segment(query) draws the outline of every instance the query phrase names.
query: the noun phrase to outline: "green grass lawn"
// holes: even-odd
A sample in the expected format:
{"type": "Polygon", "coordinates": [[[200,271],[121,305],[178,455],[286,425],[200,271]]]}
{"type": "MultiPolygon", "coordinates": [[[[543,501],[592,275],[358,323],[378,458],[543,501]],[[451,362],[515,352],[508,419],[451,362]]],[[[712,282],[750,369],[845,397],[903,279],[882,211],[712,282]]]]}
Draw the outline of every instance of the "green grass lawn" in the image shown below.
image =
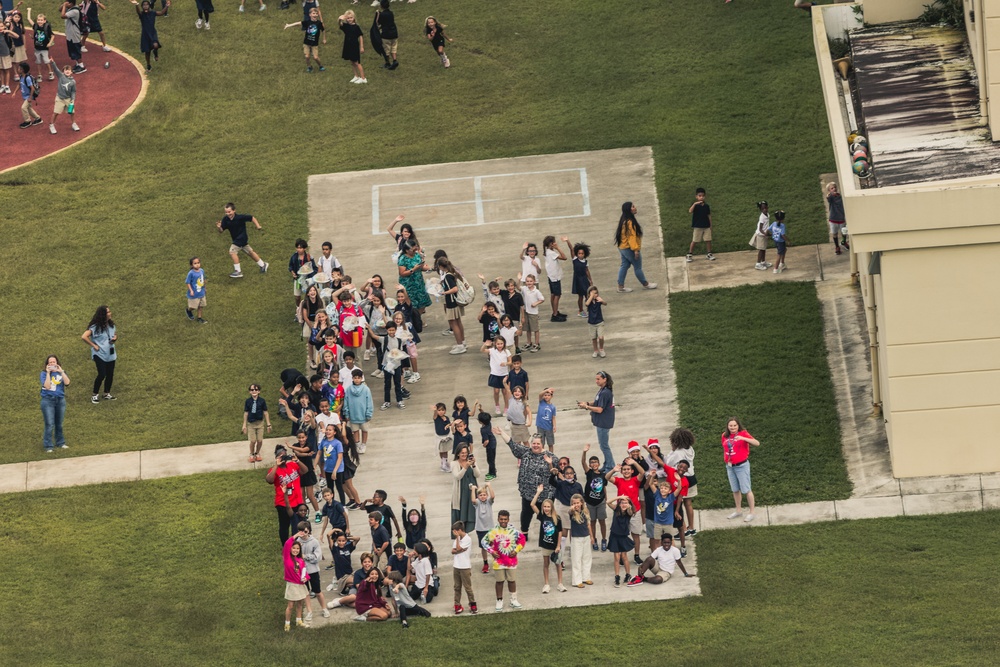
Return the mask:
{"type": "Polygon", "coordinates": [[[1,663],[13,665],[220,665],[311,664],[323,658],[347,665],[465,665],[478,663],[551,665],[596,664],[627,648],[643,655],[674,654],[687,665],[982,665],[995,664],[998,584],[994,556],[1000,548],[1000,516],[997,512],[848,522],[703,533],[697,537],[702,598],[537,612],[485,613],[474,619],[417,619],[405,636],[397,623],[340,626],[285,635],[281,630],[284,592],[269,494],[256,473],[222,473],[209,475],[0,496],[0,558],[5,564],[0,609],[1,663]]]}
{"type": "Polygon", "coordinates": [[[762,445],[751,449],[752,481],[757,504],[777,504],[849,497],[851,488],[843,458],[835,396],[826,359],[821,308],[813,283],[775,283],[670,294],[671,325],[681,424],[693,430],[696,436],[696,471],[699,482],[698,507],[728,507],[733,505],[722,457],[720,437],[729,417],[736,416],[762,445]]]}
{"type": "MultiPolygon", "coordinates": [[[[797,231],[800,244],[825,240],[816,176],[832,167],[807,18],[783,0],[759,0],[753,3],[663,3],[652,0],[597,2],[519,0],[501,5],[447,1],[393,5],[401,31],[400,70],[388,74],[368,55],[368,86],[351,86],[334,19],[348,4],[341,0],[324,5],[330,40],[321,50],[329,71],[307,75],[301,63],[301,34],[279,26],[299,18],[299,10],[238,13],[235,3],[220,5],[209,32],[194,30],[194,7],[180,3],[157,25],[164,47],[144,103],[118,126],[75,149],[0,177],[9,204],[0,220],[0,280],[5,287],[5,343],[0,372],[10,383],[6,445],[0,449],[0,463],[43,457],[36,380],[46,354],[58,353],[73,380],[66,423],[71,456],[237,439],[243,388],[251,381],[261,382],[272,402],[278,371],[301,360],[284,268],[295,238],[307,233],[306,180],[310,174],[517,155],[653,145],[667,254],[683,254],[689,234],[688,208],[695,186],[707,187],[714,214],[717,251],[743,249],[756,215],[753,202],[762,197],[817,225],[797,231]],[[96,306],[110,304],[120,330],[116,404],[89,405],[93,367],[79,338],[96,306]],[[272,265],[273,274],[229,282],[228,242],[213,227],[227,200],[260,218],[266,232],[250,241],[272,265]],[[201,255],[208,278],[208,327],[194,327],[183,317],[182,282],[191,256],[201,255]],[[450,27],[452,69],[443,70],[419,31],[430,10],[450,27]]],[[[138,57],[138,21],[131,6],[119,3],[101,15],[111,42],[138,57]]],[[[359,4],[362,25],[367,26],[374,10],[359,4]]]]}

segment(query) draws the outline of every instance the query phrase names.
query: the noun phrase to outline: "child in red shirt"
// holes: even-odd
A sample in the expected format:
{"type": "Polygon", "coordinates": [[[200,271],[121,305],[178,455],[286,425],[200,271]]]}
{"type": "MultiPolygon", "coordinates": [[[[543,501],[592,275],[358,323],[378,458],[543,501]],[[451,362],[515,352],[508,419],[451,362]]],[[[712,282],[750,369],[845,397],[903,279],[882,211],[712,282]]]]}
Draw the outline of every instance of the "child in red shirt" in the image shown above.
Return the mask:
{"type": "Polygon", "coordinates": [[[629,527],[632,539],[635,545],[634,563],[641,564],[640,551],[640,533],[644,530],[645,519],[644,515],[645,509],[642,504],[639,492],[643,471],[637,462],[628,456],[621,465],[617,465],[606,474],[606,479],[616,485],[618,496],[625,496],[629,498],[635,511],[630,520],[629,527]]]}

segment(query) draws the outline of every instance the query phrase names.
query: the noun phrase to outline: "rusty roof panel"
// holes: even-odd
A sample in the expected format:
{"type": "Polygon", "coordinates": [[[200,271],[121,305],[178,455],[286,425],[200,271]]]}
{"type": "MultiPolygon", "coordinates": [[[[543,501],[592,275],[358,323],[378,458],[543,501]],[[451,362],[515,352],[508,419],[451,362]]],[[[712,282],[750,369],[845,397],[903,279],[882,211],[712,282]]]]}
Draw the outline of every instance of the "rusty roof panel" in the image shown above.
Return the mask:
{"type": "Polygon", "coordinates": [[[851,32],[852,58],[858,93],[877,186],[900,185],[1000,173],[1000,145],[993,142],[979,112],[979,94],[975,71],[963,32],[943,26],[928,26],[918,22],[904,22],[861,29],[851,32]]]}

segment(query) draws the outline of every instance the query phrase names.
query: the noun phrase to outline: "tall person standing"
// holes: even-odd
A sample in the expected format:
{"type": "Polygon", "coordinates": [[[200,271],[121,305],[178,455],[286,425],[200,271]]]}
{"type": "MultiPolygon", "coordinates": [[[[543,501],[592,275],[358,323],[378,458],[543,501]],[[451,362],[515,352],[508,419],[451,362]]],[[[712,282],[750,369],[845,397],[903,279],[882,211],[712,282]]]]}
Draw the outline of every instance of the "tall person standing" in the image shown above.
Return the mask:
{"type": "Polygon", "coordinates": [[[613,381],[610,375],[603,371],[599,371],[596,375],[595,381],[598,388],[594,401],[590,402],[579,402],[578,406],[582,409],[586,409],[590,414],[592,423],[596,430],[598,442],[604,458],[601,472],[606,473],[615,467],[614,457],[609,444],[610,430],[614,427],[615,419],[615,408],[613,394],[613,381]]]}
{"type": "Polygon", "coordinates": [[[239,260],[239,254],[241,250],[255,261],[260,268],[260,273],[266,273],[269,266],[253,249],[249,244],[246,224],[251,221],[257,230],[262,230],[261,226],[257,219],[251,215],[241,214],[237,215],[235,211],[235,205],[231,202],[225,205],[224,209],[225,215],[216,225],[220,234],[224,229],[229,231],[232,239],[229,253],[234,265],[234,271],[228,277],[235,278],[242,278],[241,266],[239,260]]]}
{"type": "Polygon", "coordinates": [[[93,405],[99,403],[100,397],[99,391],[102,383],[104,387],[104,400],[116,400],[115,396],[110,393],[113,384],[115,367],[117,356],[116,348],[117,334],[116,326],[112,318],[112,314],[108,306],[102,304],[97,309],[81,338],[92,348],[91,356],[95,363],[97,374],[93,387],[92,398],[93,405]]]}
{"type": "Polygon", "coordinates": [[[55,447],[63,449],[67,448],[63,431],[63,421],[65,413],[65,387],[70,384],[70,379],[59,363],[58,356],[51,355],[46,358],[45,366],[40,374],[41,390],[41,409],[44,421],[43,447],[47,453],[52,453],[55,447]]]}

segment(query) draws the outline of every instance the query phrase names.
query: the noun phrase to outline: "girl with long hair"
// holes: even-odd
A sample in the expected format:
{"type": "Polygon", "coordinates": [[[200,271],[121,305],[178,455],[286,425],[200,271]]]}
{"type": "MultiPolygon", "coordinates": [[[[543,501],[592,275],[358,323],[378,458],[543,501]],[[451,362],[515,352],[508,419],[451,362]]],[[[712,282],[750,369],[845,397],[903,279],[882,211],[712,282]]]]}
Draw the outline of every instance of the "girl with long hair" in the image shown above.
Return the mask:
{"type": "Polygon", "coordinates": [[[115,396],[111,394],[114,377],[115,364],[117,357],[116,349],[117,331],[110,309],[107,305],[100,305],[89,323],[87,329],[82,335],[82,339],[92,348],[91,356],[95,363],[97,375],[93,385],[92,403],[96,404],[100,401],[99,390],[103,381],[104,389],[103,400],[116,400],[115,396]]]}
{"type": "Polygon", "coordinates": [[[644,289],[656,289],[657,284],[647,281],[642,268],[641,250],[643,231],[635,216],[637,209],[631,201],[627,201],[622,204],[622,211],[619,222],[614,235],[614,242],[620,253],[621,263],[617,276],[618,292],[631,292],[632,288],[626,288],[624,283],[627,272],[630,267],[634,268],[635,277],[640,282],[644,289]]]}

